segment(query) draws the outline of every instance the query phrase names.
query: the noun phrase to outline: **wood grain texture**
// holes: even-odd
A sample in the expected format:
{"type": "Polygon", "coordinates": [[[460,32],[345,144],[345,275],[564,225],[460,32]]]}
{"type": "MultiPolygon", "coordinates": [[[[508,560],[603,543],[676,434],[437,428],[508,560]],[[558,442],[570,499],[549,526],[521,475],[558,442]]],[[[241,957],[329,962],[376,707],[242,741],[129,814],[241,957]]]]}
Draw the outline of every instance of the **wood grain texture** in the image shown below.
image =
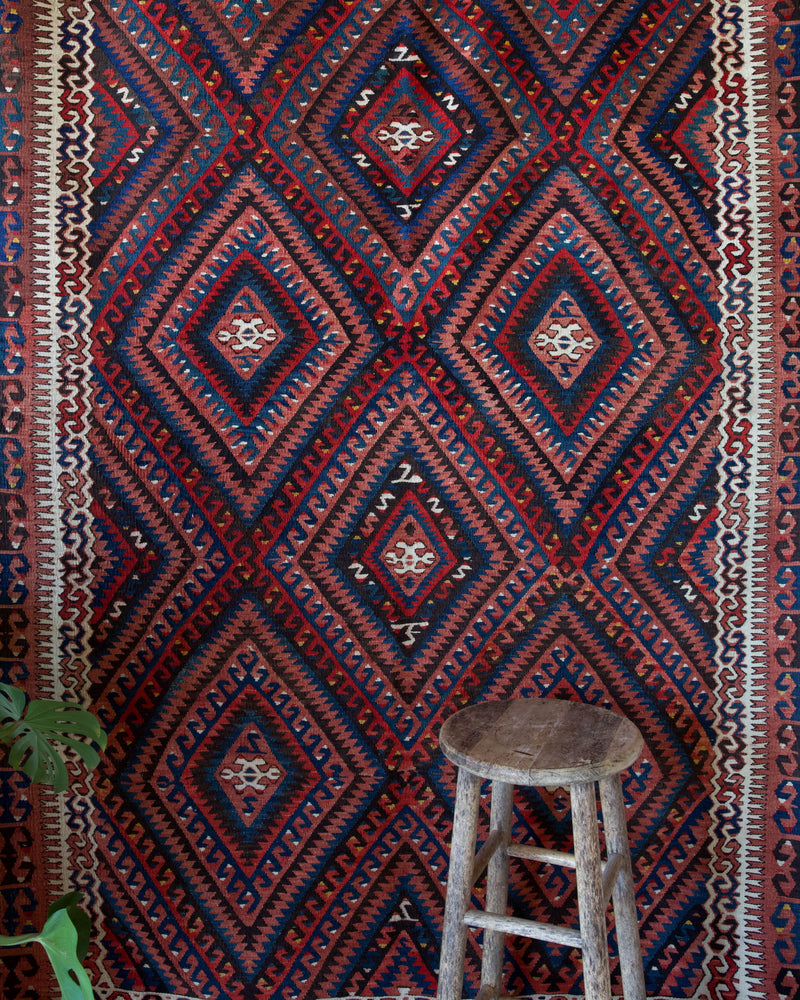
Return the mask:
{"type": "Polygon", "coordinates": [[[441,727],[439,739],[443,752],[454,763],[483,777],[519,785],[567,785],[604,778],[622,771],[633,763],[641,751],[644,740],[635,725],[625,718],[602,708],[581,703],[557,699],[523,698],[474,704],[452,716],[441,727]]]}

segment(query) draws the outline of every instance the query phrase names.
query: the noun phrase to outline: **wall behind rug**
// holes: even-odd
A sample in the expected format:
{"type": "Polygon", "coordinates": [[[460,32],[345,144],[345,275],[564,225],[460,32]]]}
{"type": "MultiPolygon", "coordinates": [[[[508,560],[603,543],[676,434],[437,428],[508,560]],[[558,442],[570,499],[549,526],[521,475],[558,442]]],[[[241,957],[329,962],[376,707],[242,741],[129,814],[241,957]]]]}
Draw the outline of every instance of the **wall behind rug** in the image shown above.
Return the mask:
{"type": "MultiPolygon", "coordinates": [[[[790,266],[796,240],[772,258],[770,237],[792,224],[794,120],[779,111],[797,74],[797,11],[784,3],[771,21],[730,6],[685,0],[367,0],[102,0],[2,7],[3,43],[18,71],[0,99],[3,115],[3,277],[5,666],[94,706],[110,735],[99,770],[43,822],[42,842],[66,836],[67,860],[55,862],[29,844],[41,881],[83,887],[97,927],[88,966],[103,996],[283,1000],[434,993],[455,779],[436,746],[441,721],[475,699],[544,695],[589,701],[628,715],[644,732],[645,751],[625,781],[649,996],[675,998],[795,995],[793,821],[788,656],[767,671],[765,566],[772,445],[771,263],[790,266]],[[765,752],[769,741],[784,754],[773,767],[765,752]]],[[[575,953],[524,940],[508,949],[507,990],[514,993],[581,992],[575,953]]],[[[558,874],[515,869],[511,900],[538,920],[577,919],[573,885],[558,874]]],[[[546,789],[518,796],[519,829],[548,846],[570,845],[567,797],[546,789]]],[[[8,921],[24,924],[33,906],[7,874],[8,921]]],[[[28,964],[19,961],[7,988],[26,996],[28,964]]],[[[470,942],[468,987],[477,988],[479,951],[470,942]]],[[[794,465],[774,473],[787,490],[794,465]]]]}

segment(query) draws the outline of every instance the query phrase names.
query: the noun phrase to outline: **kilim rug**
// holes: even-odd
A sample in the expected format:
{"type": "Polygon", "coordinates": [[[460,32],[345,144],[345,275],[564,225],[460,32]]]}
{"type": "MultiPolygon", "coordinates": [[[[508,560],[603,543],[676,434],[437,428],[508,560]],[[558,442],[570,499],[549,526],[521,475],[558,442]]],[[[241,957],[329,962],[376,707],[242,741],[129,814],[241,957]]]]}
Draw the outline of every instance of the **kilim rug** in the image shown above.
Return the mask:
{"type": "MultiPolygon", "coordinates": [[[[795,0],[261,0],[0,0],[0,566],[3,676],[92,705],[110,734],[104,762],[57,804],[7,775],[2,809],[2,893],[7,928],[27,928],[66,885],[82,888],[96,926],[88,966],[99,997],[115,1000],[282,1000],[434,994],[455,780],[436,743],[442,720],[473,700],[539,694],[603,704],[630,717],[644,733],[646,749],[625,780],[648,992],[652,998],[796,998],[800,993],[800,798],[797,791],[800,438],[798,373],[800,8],[795,0]]],[[[510,994],[580,993],[579,962],[562,947],[511,941],[505,970],[510,994]]],[[[575,919],[574,886],[558,873],[523,867],[513,873],[513,906],[538,919],[575,919]]],[[[519,831],[544,845],[570,846],[566,795],[544,789],[517,798],[519,831]]],[[[3,964],[3,997],[54,996],[34,954],[19,952],[3,964]]],[[[469,942],[466,987],[477,988],[479,942],[469,942]]]]}

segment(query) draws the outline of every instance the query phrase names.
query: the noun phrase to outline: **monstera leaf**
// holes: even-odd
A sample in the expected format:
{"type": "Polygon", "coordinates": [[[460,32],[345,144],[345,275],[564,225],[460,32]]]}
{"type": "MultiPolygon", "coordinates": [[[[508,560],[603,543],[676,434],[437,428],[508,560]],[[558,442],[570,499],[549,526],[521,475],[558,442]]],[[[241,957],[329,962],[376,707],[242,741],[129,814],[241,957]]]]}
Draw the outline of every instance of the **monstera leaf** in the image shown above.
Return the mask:
{"type": "Polygon", "coordinates": [[[33,781],[52,785],[56,792],[64,791],[68,783],[68,774],[60,752],[53,744],[60,744],[73,750],[85,763],[88,768],[96,767],[100,757],[93,744],[104,750],[106,744],[106,735],[94,715],[81,707],[52,699],[36,699],[29,702],[24,692],[10,685],[0,683],[0,741],[9,747],[8,762],[11,767],[22,770],[33,781]]]}
{"type": "Polygon", "coordinates": [[[81,893],[71,892],[53,903],[48,910],[47,918],[41,932],[11,936],[0,935],[0,946],[17,946],[38,943],[45,949],[57,979],[63,1000],[93,1000],[94,995],[90,980],[81,963],[87,952],[90,926],[90,917],[76,905],[81,893]]]}

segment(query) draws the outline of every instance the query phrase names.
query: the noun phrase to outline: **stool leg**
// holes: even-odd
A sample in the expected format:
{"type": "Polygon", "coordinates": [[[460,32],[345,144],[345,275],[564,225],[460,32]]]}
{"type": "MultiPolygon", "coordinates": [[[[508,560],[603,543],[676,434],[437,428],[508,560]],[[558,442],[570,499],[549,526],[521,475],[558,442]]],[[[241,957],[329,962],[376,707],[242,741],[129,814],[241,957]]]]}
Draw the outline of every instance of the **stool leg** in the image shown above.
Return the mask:
{"type": "Polygon", "coordinates": [[[457,787],[446,896],[437,995],[437,1000],[458,1000],[462,998],[467,931],[463,918],[469,906],[472,888],[472,872],[476,844],[481,778],[459,767],[457,779],[457,787]]]}
{"type": "Polygon", "coordinates": [[[612,895],[623,989],[625,1000],[645,1000],[645,986],[634,887],[631,867],[629,843],[620,774],[600,781],[600,793],[607,853],[610,857],[612,853],[621,855],[624,859],[615,884],[612,895]]]}
{"type": "MultiPolygon", "coordinates": [[[[509,861],[506,849],[510,839],[511,820],[513,797],[513,785],[499,781],[493,781],[491,809],[490,830],[500,829],[503,834],[502,842],[492,856],[488,866],[487,877],[486,911],[505,915],[507,906],[508,894],[509,861]]],[[[499,996],[501,991],[504,950],[504,932],[484,930],[481,987],[481,994],[499,996]]]]}
{"type": "Polygon", "coordinates": [[[576,865],[576,877],[582,950],[585,994],[586,1000],[611,1000],[611,996],[605,904],[603,896],[597,805],[594,781],[572,785],[570,789],[576,865]]]}

